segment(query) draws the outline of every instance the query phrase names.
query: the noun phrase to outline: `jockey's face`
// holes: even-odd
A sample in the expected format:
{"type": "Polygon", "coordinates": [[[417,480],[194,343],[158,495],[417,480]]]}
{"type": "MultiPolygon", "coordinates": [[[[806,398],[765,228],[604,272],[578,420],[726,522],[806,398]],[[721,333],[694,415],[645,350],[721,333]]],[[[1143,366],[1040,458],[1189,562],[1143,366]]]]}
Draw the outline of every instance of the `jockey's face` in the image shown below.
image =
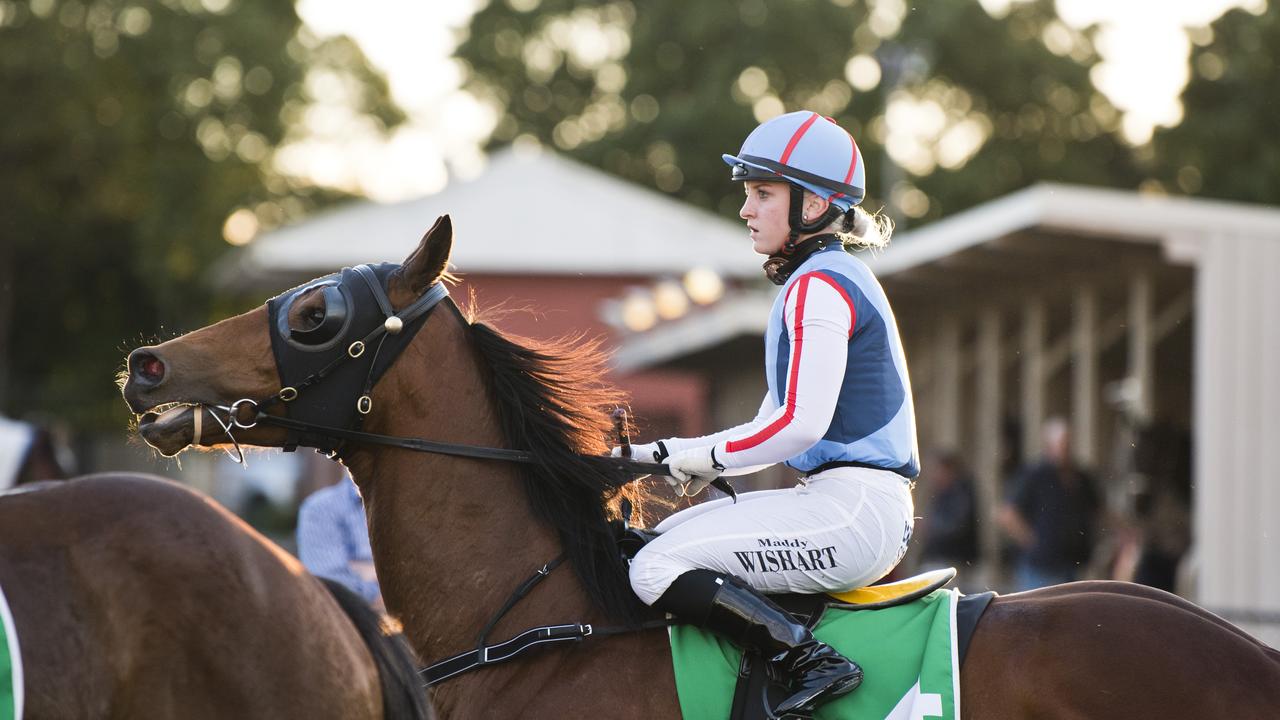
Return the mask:
{"type": "MultiPolygon", "coordinates": [[[[784,182],[748,180],[744,182],[746,198],[739,214],[747,223],[755,252],[766,255],[772,255],[781,251],[789,234],[790,185],[784,182]]],[[[827,208],[827,201],[806,190],[804,194],[803,219],[808,222],[821,215],[827,208]]],[[[813,234],[801,234],[798,239],[803,240],[813,234]]]]}
{"type": "Polygon", "coordinates": [[[790,195],[788,183],[754,180],[746,180],[744,184],[746,199],[740,211],[740,217],[746,221],[755,252],[765,255],[774,255],[782,249],[790,230],[788,216],[790,195]]]}

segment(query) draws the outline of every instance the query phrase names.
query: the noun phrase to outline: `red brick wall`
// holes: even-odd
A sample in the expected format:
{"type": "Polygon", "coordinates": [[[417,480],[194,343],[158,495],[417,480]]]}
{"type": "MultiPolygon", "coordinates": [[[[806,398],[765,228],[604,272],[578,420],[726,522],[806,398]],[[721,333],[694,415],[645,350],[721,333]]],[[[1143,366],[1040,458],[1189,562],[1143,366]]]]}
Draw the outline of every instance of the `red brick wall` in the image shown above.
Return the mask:
{"type": "Polygon", "coordinates": [[[612,334],[612,328],[603,322],[599,314],[600,303],[606,299],[620,297],[628,286],[648,284],[649,278],[639,277],[485,275],[468,273],[461,276],[462,282],[450,292],[465,305],[471,290],[475,291],[478,308],[504,307],[508,312],[494,324],[509,333],[543,339],[586,331],[589,335],[612,334]]]}
{"type": "MultiPolygon", "coordinates": [[[[470,295],[474,289],[476,307],[482,310],[496,307],[505,310],[490,323],[508,334],[544,339],[585,332],[589,337],[604,336],[606,349],[616,349],[620,335],[599,316],[602,301],[621,297],[628,286],[650,284],[652,279],[645,276],[606,277],[569,275],[563,276],[499,275],[466,273],[450,293],[465,307],[471,304],[470,295]]],[[[663,370],[613,375],[610,379],[630,393],[632,411],[638,430],[635,439],[641,441],[676,435],[690,436],[709,432],[707,406],[707,382],[699,373],[663,370]]]]}

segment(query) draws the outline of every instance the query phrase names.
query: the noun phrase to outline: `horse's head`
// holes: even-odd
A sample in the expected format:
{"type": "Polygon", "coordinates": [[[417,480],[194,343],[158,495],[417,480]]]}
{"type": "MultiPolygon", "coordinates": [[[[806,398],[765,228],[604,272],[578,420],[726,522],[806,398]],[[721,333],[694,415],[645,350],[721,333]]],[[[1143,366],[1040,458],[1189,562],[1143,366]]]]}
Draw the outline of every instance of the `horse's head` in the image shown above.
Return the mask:
{"type": "Polygon", "coordinates": [[[279,295],[258,308],[155,346],[138,348],[129,355],[123,393],[130,408],[139,415],[138,428],[143,439],[165,455],[173,456],[188,447],[230,443],[228,429],[235,424],[234,439],[243,444],[274,446],[299,443],[331,449],[311,434],[252,422],[258,408],[275,416],[302,417],[313,423],[348,428],[372,409],[368,391],[425,321],[427,312],[446,294],[439,282],[445,272],[452,244],[452,226],[448,215],[441,216],[402,265],[359,266],[331,274],[279,295]]]}

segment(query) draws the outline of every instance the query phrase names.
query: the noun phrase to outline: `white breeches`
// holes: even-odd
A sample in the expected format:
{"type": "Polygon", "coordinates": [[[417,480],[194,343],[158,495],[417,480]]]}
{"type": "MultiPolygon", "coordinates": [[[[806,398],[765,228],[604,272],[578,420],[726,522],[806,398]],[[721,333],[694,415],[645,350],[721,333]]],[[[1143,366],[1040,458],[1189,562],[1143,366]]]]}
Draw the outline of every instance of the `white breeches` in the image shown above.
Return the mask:
{"type": "Polygon", "coordinates": [[[648,605],[657,600],[678,576],[692,569],[706,569],[739,576],[760,591],[811,593],[846,590],[870,584],[887,574],[903,558],[913,527],[913,505],[908,483],[896,473],[868,468],[839,467],[812,477],[792,488],[741,493],[736,504],[729,497],[705,502],[676,513],[655,527],[662,535],[645,546],[632,561],[629,580],[636,594],[648,605]]]}

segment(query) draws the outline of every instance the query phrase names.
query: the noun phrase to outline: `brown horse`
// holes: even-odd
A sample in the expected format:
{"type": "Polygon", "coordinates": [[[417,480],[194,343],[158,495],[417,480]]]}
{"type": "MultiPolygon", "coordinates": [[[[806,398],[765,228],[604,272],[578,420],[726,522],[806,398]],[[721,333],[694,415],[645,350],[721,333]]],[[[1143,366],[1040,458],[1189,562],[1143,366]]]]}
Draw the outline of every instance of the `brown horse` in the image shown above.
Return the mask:
{"type": "MultiPolygon", "coordinates": [[[[609,503],[628,478],[581,457],[605,452],[609,425],[604,411],[620,398],[600,382],[602,360],[592,344],[520,345],[463,315],[447,298],[425,317],[419,300],[442,280],[453,240],[448,217],[438,221],[402,266],[381,269],[378,282],[350,269],[276,299],[264,307],[131,355],[126,398],[136,413],[167,403],[185,403],[184,409],[143,416],[140,433],[161,452],[172,455],[192,444],[194,417],[235,416],[237,442],[268,446],[308,444],[335,451],[350,468],[367,501],[374,554],[388,608],[403,620],[407,634],[423,659],[444,657],[474,647],[480,630],[532,570],[565,552],[574,572],[554,572],[499,622],[493,637],[504,639],[535,626],[574,622],[623,623],[638,617],[606,522],[609,503]],[[316,430],[314,424],[353,428],[372,434],[527,451],[539,459],[534,465],[425,453],[370,443],[364,435],[316,430]],[[387,319],[379,311],[356,323],[353,292],[382,281],[391,303],[411,320],[387,319]],[[365,345],[386,351],[379,338],[397,337],[382,371],[366,367],[365,345]]],[[[1280,707],[1280,655],[1210,614],[1172,595],[1122,583],[1092,582],[1002,597],[992,603],[972,640],[961,678],[964,718],[1135,718],[1274,717],[1280,707]]],[[[447,680],[434,690],[435,705],[447,717],[556,717],[677,718],[679,714],[666,632],[647,631],[553,648],[447,680]]],[[[199,445],[228,442],[205,431],[199,445]]]]}
{"type": "Polygon", "coordinates": [[[0,585],[11,609],[24,671],[25,716],[33,719],[112,718],[420,718],[427,713],[411,655],[400,639],[383,632],[379,617],[350,591],[318,582],[295,560],[212,501],[178,484],[142,475],[106,474],[66,481],[28,484],[0,495],[0,585]]]}

